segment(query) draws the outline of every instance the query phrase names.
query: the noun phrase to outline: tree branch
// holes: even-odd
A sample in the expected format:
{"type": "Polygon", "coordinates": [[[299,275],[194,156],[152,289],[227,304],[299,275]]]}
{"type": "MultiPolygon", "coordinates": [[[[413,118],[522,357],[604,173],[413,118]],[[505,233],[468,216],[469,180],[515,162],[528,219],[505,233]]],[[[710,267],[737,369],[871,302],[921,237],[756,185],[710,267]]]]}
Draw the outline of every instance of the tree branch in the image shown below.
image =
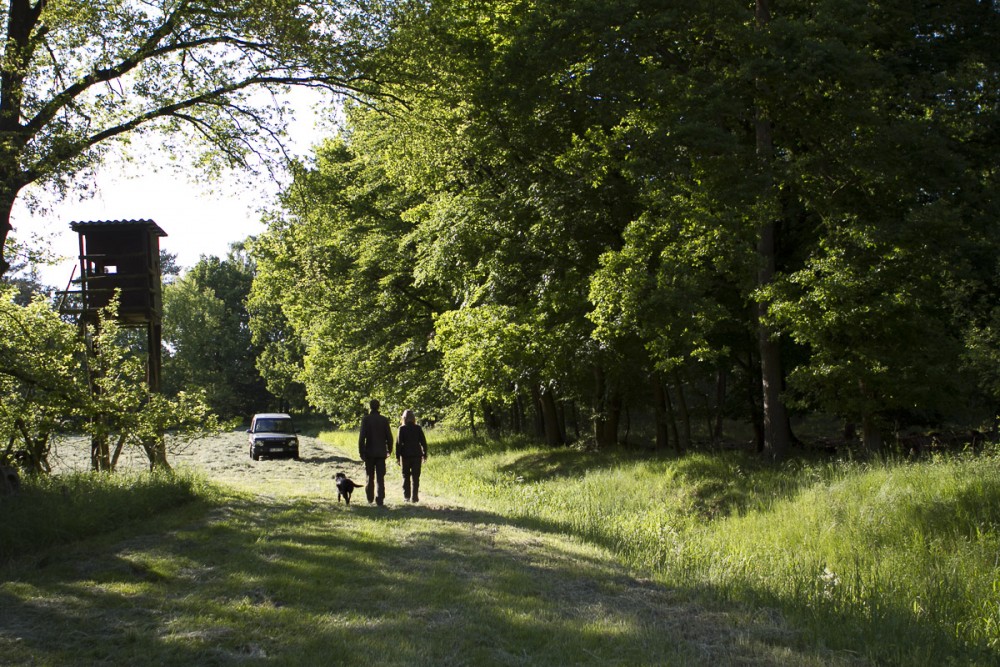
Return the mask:
{"type": "Polygon", "coordinates": [[[228,95],[256,86],[278,85],[320,87],[333,91],[352,91],[359,95],[363,92],[355,89],[347,81],[330,77],[317,76],[295,77],[253,76],[199,95],[159,107],[133,117],[78,141],[66,144],[39,159],[31,166],[23,170],[21,180],[25,185],[36,181],[51,173],[58,165],[81,154],[88,149],[107,140],[134,130],[154,120],[172,116],[178,116],[180,112],[203,105],[217,105],[221,100],[225,106],[225,100],[228,95]]]}

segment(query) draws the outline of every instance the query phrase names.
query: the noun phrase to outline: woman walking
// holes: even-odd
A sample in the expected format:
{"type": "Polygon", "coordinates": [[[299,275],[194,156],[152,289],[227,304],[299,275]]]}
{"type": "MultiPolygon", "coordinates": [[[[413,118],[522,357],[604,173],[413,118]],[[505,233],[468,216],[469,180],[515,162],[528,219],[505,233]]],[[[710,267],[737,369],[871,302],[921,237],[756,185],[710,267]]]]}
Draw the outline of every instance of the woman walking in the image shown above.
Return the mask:
{"type": "Polygon", "coordinates": [[[397,436],[397,462],[402,466],[404,499],[415,503],[419,501],[419,483],[422,463],[427,457],[427,447],[425,435],[421,427],[417,425],[415,415],[412,410],[407,409],[403,412],[397,436]]]}

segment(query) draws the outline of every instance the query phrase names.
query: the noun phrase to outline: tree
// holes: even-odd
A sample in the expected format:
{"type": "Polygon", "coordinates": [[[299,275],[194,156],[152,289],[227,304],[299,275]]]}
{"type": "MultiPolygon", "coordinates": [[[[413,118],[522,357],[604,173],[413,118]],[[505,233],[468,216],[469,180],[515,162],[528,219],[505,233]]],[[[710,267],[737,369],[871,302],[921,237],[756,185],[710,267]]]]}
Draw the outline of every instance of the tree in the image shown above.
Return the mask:
{"type": "Polygon", "coordinates": [[[179,282],[167,286],[165,292],[173,292],[176,284],[178,294],[165,295],[164,328],[164,341],[171,349],[164,378],[177,389],[184,387],[202,387],[207,391],[212,408],[221,415],[228,417],[251,414],[265,408],[270,403],[267,390],[256,364],[262,349],[252,341],[247,304],[256,268],[240,243],[232,246],[226,258],[202,257],[179,282]],[[199,313],[208,319],[199,326],[199,313]],[[175,378],[168,377],[175,370],[179,373],[175,378]],[[171,321],[176,315],[178,322],[171,321]]]}
{"type": "Polygon", "coordinates": [[[784,229],[795,236],[797,264],[787,262],[772,291],[762,290],[773,322],[810,351],[807,362],[792,372],[789,383],[799,396],[811,396],[827,409],[862,425],[864,443],[873,451],[881,450],[885,433],[900,424],[938,422],[972,399],[968,390],[974,385],[960,374],[961,338],[967,323],[955,318],[956,286],[969,281],[969,262],[982,253],[995,253],[995,242],[987,231],[996,223],[990,174],[996,164],[982,155],[983,145],[995,145],[998,108],[992,85],[1000,71],[996,50],[986,46],[1000,31],[1000,11],[993,2],[949,5],[901,3],[878,6],[860,3],[829,15],[834,24],[799,22],[795,12],[783,25],[797,39],[773,41],[774,56],[787,64],[783,76],[769,75],[775,95],[793,102],[775,108],[775,141],[781,148],[780,181],[786,195],[784,229]],[[822,107],[801,101],[784,81],[805,78],[816,77],[814,98],[826,100],[822,107]],[[850,32],[838,32],[846,22],[853,26],[850,32]]]}
{"type": "MultiPolygon", "coordinates": [[[[376,152],[420,203],[405,213],[415,224],[419,251],[416,273],[440,281],[454,297],[438,323],[447,327],[448,378],[473,377],[474,365],[462,370],[454,365],[464,359],[475,365],[487,359],[477,345],[487,339],[496,353],[497,377],[520,377],[515,387],[493,386],[481,394],[502,397],[508,405],[524,393],[536,407],[550,443],[565,440],[559,410],[568,401],[591,400],[593,421],[613,424],[621,388],[614,380],[620,376],[605,366],[628,356],[591,343],[592,324],[586,319],[588,278],[602,252],[619,244],[620,231],[635,211],[634,188],[613,170],[599,175],[600,167],[577,162],[574,148],[583,135],[604,128],[624,100],[616,83],[631,55],[626,47],[619,49],[607,20],[628,14],[634,7],[610,7],[603,3],[503,2],[488,6],[460,1],[437,3],[393,34],[387,56],[419,85],[393,88],[385,98],[388,118],[368,113],[350,136],[357,151],[376,152]],[[486,333],[474,324],[479,313],[489,322],[495,312],[516,313],[516,325],[486,333]],[[534,352],[516,357],[518,366],[503,368],[519,338],[533,340],[534,352]],[[392,100],[406,100],[407,111],[391,107],[392,100]],[[405,143],[393,140],[401,135],[411,138],[405,143]],[[515,338],[502,340],[505,331],[515,338]]],[[[616,442],[615,427],[608,441],[616,442]]]]}
{"type": "MultiPolygon", "coordinates": [[[[662,48],[650,51],[636,104],[609,133],[588,135],[580,153],[603,157],[616,142],[634,147],[621,169],[639,185],[646,218],[630,225],[622,252],[608,254],[592,293],[603,332],[629,325],[647,342],[656,341],[655,328],[676,348],[667,359],[706,348],[687,344],[685,335],[709,336],[720,305],[730,314],[753,313],[747,321],[758,331],[758,358],[769,395],[764,412],[787,399],[783,384],[786,370],[800,407],[824,410],[867,425],[865,442],[876,447],[879,430],[908,419],[933,419],[947,413],[960,381],[956,340],[963,326],[947,312],[957,305],[952,285],[968,284],[966,263],[996,250],[986,230],[996,210],[989,188],[996,166],[982,155],[983,147],[996,144],[995,51],[984,46],[997,30],[998,10],[992,2],[945,6],[934,3],[784,3],[774,12],[758,1],[754,24],[740,18],[732,7],[691,5],[685,15],[688,31],[661,12],[658,28],[644,33],[662,48]],[[720,285],[739,299],[721,298],[720,285]],[[797,352],[797,364],[786,364],[789,352],[797,352]]],[[[779,458],[787,451],[788,440],[773,433],[785,420],[773,412],[767,446],[779,458]]]]}
{"type": "Polygon", "coordinates": [[[546,416],[546,432],[557,441],[559,399],[593,397],[592,421],[597,442],[614,442],[615,416],[650,383],[645,404],[669,414],[672,389],[681,423],[688,408],[684,392],[715,393],[715,428],[725,412],[752,420],[762,448],[780,459],[792,443],[785,402],[868,424],[866,442],[875,443],[877,428],[946,412],[961,378],[946,371],[960,362],[960,340],[976,348],[962,358],[982,371],[994,357],[993,304],[996,245],[995,220],[997,73],[995,3],[805,2],[738,4],[710,2],[521,0],[489,4],[444,0],[411,6],[381,55],[406,81],[382,88],[382,97],[352,112],[343,135],[287,193],[291,215],[278,219],[260,247],[267,254],[268,294],[278,299],[305,352],[302,375],[330,407],[358,399],[341,388],[407,350],[437,352],[420,358],[439,370],[463,408],[490,412],[490,401],[516,402],[523,390],[546,416]],[[395,327],[399,293],[426,296],[433,326],[395,327]],[[400,267],[376,261],[378,248],[398,249],[400,267]],[[733,412],[727,392],[741,397],[742,407],[733,412]],[[739,377],[739,390],[726,390],[726,377],[739,377]]]}
{"type": "Polygon", "coordinates": [[[180,441],[219,431],[220,425],[198,392],[183,392],[174,399],[148,393],[144,360],[127,343],[127,336],[113,316],[116,303],[102,312],[98,325],[88,325],[82,337],[79,327],[64,321],[50,303],[39,297],[24,306],[15,303],[13,289],[5,288],[0,291],[0,465],[17,465],[30,474],[49,471],[48,456],[53,436],[73,427],[91,435],[93,469],[113,471],[121,453],[128,444],[142,448],[152,467],[169,467],[163,432],[171,430],[173,439],[180,441]]]}
{"type": "MultiPolygon", "coordinates": [[[[276,323],[287,322],[301,346],[302,361],[295,378],[305,386],[310,403],[336,418],[353,420],[365,401],[377,395],[386,406],[407,404],[425,415],[437,412],[443,403],[438,353],[431,349],[433,318],[442,295],[434,281],[419,281],[413,270],[418,249],[412,234],[413,223],[401,215],[410,195],[387,178],[383,164],[373,154],[355,152],[341,140],[331,140],[316,150],[314,165],[297,171],[291,187],[281,196],[285,214],[272,220],[269,231],[254,241],[251,248],[258,269],[251,298],[252,327],[258,337],[266,339],[276,323]],[[281,308],[276,320],[274,308],[281,308]]],[[[268,340],[269,359],[295,360],[295,344],[268,340]]],[[[285,382],[292,368],[284,362],[277,370],[264,372],[273,387],[285,382]]]]}
{"type": "MultiPolygon", "coordinates": [[[[6,27],[0,82],[0,251],[6,245],[13,202],[28,184],[45,183],[63,192],[96,166],[109,150],[121,148],[133,133],[157,130],[173,135],[184,128],[206,147],[205,158],[243,167],[266,159],[261,142],[279,140],[288,109],[272,103],[290,86],[306,86],[349,95],[366,85],[358,67],[375,42],[372,32],[383,17],[373,15],[379,3],[320,0],[276,0],[264,3],[245,0],[205,2],[201,0],[101,1],[8,0],[0,4],[6,27]]],[[[10,267],[0,256],[0,276],[10,267]]]]}
{"type": "Polygon", "coordinates": [[[87,402],[85,387],[80,371],[83,349],[76,327],[61,320],[57,312],[41,297],[36,297],[24,306],[15,301],[17,293],[12,287],[1,287],[0,292],[0,465],[18,465],[28,472],[37,473],[48,471],[48,455],[52,436],[70,424],[78,408],[87,402]]]}
{"type": "Polygon", "coordinates": [[[163,292],[163,341],[165,348],[163,363],[163,392],[169,396],[189,387],[195,387],[204,392],[210,404],[217,409],[232,410],[236,401],[232,387],[227,381],[227,357],[221,353],[226,337],[232,334],[224,326],[226,315],[225,305],[210,289],[200,285],[191,277],[185,276],[166,286],[163,292]]]}

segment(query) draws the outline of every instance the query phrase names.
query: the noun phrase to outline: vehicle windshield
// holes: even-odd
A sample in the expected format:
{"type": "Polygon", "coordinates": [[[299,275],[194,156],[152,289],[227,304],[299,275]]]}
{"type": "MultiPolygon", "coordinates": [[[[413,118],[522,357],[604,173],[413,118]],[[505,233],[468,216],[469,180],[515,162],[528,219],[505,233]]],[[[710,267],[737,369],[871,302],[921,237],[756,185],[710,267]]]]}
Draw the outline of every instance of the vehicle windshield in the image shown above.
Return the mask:
{"type": "Polygon", "coordinates": [[[290,434],[294,433],[292,422],[290,419],[272,419],[258,419],[255,423],[254,432],[269,432],[286,434],[290,434]]]}

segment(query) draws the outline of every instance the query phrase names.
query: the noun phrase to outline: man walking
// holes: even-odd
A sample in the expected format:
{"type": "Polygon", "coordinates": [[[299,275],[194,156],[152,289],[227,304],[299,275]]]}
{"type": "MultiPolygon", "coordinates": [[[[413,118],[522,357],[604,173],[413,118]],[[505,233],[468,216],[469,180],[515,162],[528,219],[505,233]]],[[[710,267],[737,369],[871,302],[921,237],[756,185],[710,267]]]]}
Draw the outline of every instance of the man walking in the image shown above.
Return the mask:
{"type": "Polygon", "coordinates": [[[393,437],[388,418],[379,413],[380,404],[378,400],[374,399],[369,403],[370,413],[362,418],[359,439],[359,454],[365,465],[367,480],[365,491],[369,503],[376,502],[379,507],[383,505],[385,494],[385,483],[386,462],[393,449],[393,437]]]}

